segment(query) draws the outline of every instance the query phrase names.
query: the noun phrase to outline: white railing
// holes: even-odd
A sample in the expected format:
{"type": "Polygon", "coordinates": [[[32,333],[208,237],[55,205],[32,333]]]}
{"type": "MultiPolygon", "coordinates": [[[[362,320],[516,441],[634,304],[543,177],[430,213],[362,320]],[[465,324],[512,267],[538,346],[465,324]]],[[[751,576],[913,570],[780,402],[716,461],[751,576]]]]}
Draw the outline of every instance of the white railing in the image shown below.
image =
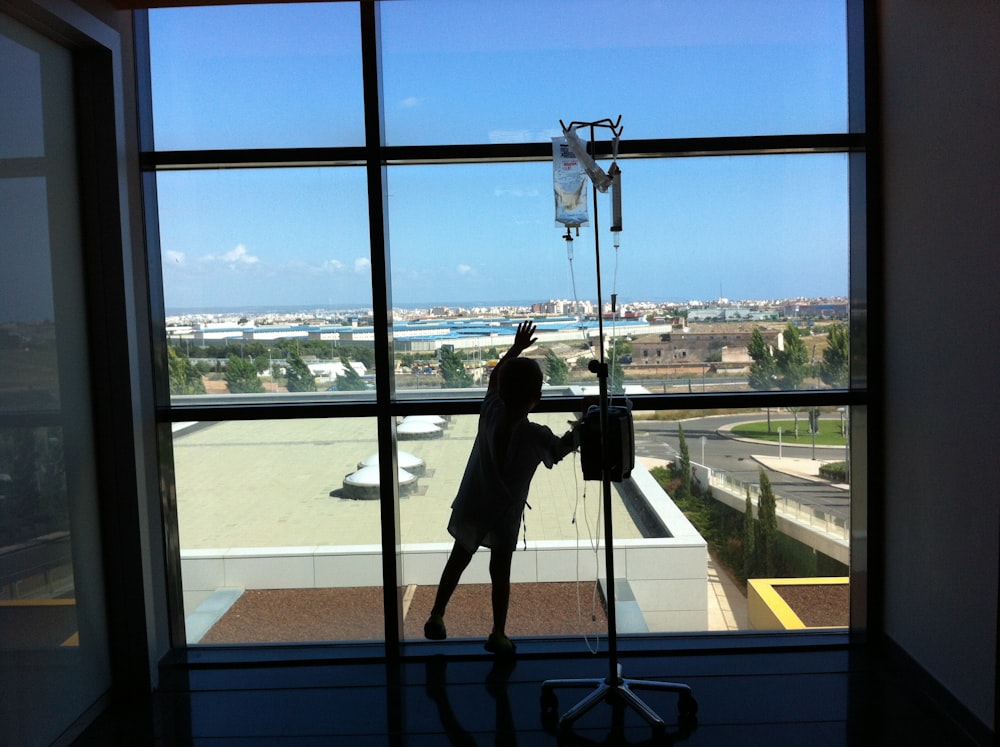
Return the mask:
{"type": "MultiPolygon", "coordinates": [[[[779,531],[845,564],[850,564],[850,520],[790,498],[776,495],[776,515],[779,531]]],[[[741,512],[746,511],[746,496],[749,489],[751,503],[759,509],[759,485],[739,480],[728,474],[699,465],[693,465],[696,477],[704,484],[708,484],[713,490],[713,498],[741,512]]]]}

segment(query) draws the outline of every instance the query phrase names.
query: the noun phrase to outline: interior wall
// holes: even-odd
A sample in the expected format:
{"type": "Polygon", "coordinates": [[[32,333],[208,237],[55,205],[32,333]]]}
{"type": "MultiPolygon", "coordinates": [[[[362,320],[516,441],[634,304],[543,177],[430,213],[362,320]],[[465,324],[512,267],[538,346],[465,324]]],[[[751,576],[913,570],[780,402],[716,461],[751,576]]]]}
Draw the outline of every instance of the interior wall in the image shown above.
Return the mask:
{"type": "Polygon", "coordinates": [[[886,386],[885,399],[886,633],[991,729],[994,723],[997,638],[998,555],[998,502],[994,476],[998,450],[997,343],[996,255],[1000,233],[1000,147],[1000,3],[990,0],[943,3],[936,0],[886,0],[879,5],[883,147],[886,386]]]}

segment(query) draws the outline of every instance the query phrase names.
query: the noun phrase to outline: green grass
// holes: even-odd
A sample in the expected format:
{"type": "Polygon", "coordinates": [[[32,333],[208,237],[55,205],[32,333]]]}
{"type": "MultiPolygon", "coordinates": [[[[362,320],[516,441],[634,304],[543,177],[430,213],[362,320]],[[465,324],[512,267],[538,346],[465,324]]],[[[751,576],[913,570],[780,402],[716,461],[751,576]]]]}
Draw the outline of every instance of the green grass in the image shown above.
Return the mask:
{"type": "MultiPolygon", "coordinates": [[[[772,419],[770,433],[766,421],[749,423],[733,426],[732,432],[735,436],[743,438],[750,438],[777,443],[779,439],[778,434],[778,428],[782,430],[782,443],[813,444],[813,436],[809,432],[809,421],[807,413],[803,413],[799,419],[799,436],[797,441],[794,436],[794,420],[776,420],[772,419]]],[[[831,446],[845,446],[845,438],[840,434],[841,424],[840,419],[819,419],[819,433],[816,434],[815,441],[816,445],[831,446]]]]}

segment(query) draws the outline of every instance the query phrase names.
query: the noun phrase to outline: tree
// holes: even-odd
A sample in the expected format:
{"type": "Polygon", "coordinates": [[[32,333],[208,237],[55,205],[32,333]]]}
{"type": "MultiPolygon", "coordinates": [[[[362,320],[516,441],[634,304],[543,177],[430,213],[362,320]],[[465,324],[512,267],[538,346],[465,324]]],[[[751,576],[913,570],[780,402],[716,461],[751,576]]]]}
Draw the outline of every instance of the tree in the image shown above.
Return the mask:
{"type": "Polygon", "coordinates": [[[187,357],[180,354],[172,347],[168,347],[168,368],[170,393],[179,395],[188,394],[205,394],[206,390],[201,374],[190,361],[187,357]]]}
{"type": "Polygon", "coordinates": [[[849,382],[849,334],[847,326],[843,323],[837,322],[830,326],[828,330],[828,343],[823,352],[823,360],[819,366],[819,374],[822,381],[829,386],[836,388],[845,388],[849,382]]]}
{"type": "Polygon", "coordinates": [[[464,361],[451,346],[442,346],[440,353],[439,361],[445,387],[463,388],[472,386],[473,378],[465,369],[464,361]]]}
{"type": "Polygon", "coordinates": [[[369,347],[355,345],[344,348],[340,351],[341,357],[346,357],[364,364],[367,370],[375,367],[375,356],[374,349],[369,347]]]}
{"type": "Polygon", "coordinates": [[[553,350],[549,349],[546,356],[545,363],[545,371],[549,384],[556,386],[565,385],[569,383],[569,369],[565,361],[554,352],[553,350]]]}
{"type": "Polygon", "coordinates": [[[743,553],[742,574],[745,581],[756,574],[756,544],[755,540],[756,528],[749,485],[746,489],[745,511],[743,518],[743,553]]]}
{"type": "Polygon", "coordinates": [[[757,559],[757,573],[765,577],[774,577],[777,572],[777,543],[778,535],[776,515],[776,501],[773,489],[765,471],[760,467],[759,472],[759,494],[757,528],[755,539],[755,555],[757,559]]]}
{"type": "Polygon", "coordinates": [[[754,327],[751,335],[751,339],[748,345],[748,353],[753,361],[749,369],[749,384],[752,389],[759,391],[765,391],[773,388],[775,384],[776,368],[773,350],[765,340],[759,327],[754,327]]]}
{"type": "Polygon", "coordinates": [[[307,364],[303,360],[298,353],[293,352],[288,355],[286,363],[286,369],[285,374],[287,391],[291,392],[313,392],[317,390],[315,379],[307,364]]]}
{"type": "Polygon", "coordinates": [[[262,374],[268,370],[270,363],[269,349],[262,342],[253,342],[246,345],[241,357],[245,357],[249,359],[253,362],[257,372],[262,374]]]}
{"type": "Polygon", "coordinates": [[[682,424],[678,423],[678,447],[680,458],[679,470],[680,484],[677,497],[682,500],[691,497],[691,464],[689,451],[682,424]]]}
{"type": "Polygon", "coordinates": [[[809,372],[809,356],[807,348],[798,331],[790,322],[783,332],[783,348],[777,351],[774,355],[778,378],[781,388],[789,390],[799,389],[809,372]]]}
{"type": "Polygon", "coordinates": [[[255,366],[251,361],[247,361],[236,355],[230,354],[227,360],[225,380],[230,393],[256,393],[265,391],[263,385],[259,377],[255,366]]]}
{"type": "Polygon", "coordinates": [[[364,381],[354,368],[350,364],[346,356],[341,356],[341,362],[344,369],[343,373],[338,374],[336,378],[336,386],[338,391],[358,391],[366,389],[364,381]]]}
{"type": "Polygon", "coordinates": [[[614,346],[611,350],[606,361],[609,366],[608,392],[612,395],[620,395],[624,394],[625,388],[625,374],[621,359],[623,354],[618,348],[618,346],[614,346]]]}
{"type": "MultiPolygon", "coordinates": [[[[792,324],[788,323],[783,333],[783,348],[775,353],[775,360],[777,371],[778,381],[782,389],[795,390],[801,386],[809,371],[809,356],[807,348],[798,331],[792,324]]],[[[795,439],[799,437],[798,420],[799,407],[791,407],[787,409],[793,414],[794,430],[795,439]]]]}

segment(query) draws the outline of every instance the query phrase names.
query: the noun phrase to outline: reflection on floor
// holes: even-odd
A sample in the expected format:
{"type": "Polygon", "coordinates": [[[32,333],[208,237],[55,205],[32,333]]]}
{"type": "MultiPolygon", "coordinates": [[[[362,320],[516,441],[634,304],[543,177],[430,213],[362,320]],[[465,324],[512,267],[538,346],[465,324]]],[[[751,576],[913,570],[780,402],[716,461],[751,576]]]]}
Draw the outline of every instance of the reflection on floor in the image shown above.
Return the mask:
{"type": "MultiPolygon", "coordinates": [[[[603,677],[608,673],[607,655],[554,653],[542,643],[522,642],[516,662],[503,663],[483,654],[470,644],[411,646],[399,667],[380,661],[309,659],[308,649],[297,663],[288,661],[289,651],[256,654],[256,663],[248,663],[235,654],[229,664],[209,664],[203,651],[191,653],[193,661],[165,668],[161,691],[151,699],[110,710],[75,743],[81,747],[113,745],[180,744],[232,747],[239,745],[486,745],[585,744],[798,745],[821,746],[910,744],[973,745],[982,742],[967,735],[904,676],[884,666],[872,666],[863,650],[836,644],[807,649],[794,644],[762,652],[737,641],[728,650],[662,653],[622,651],[621,662],[627,677],[677,681],[690,685],[699,707],[696,721],[679,718],[677,695],[643,691],[638,694],[666,723],[666,734],[655,740],[653,731],[634,711],[600,703],[564,734],[542,713],[541,683],[552,678],[603,677]]],[[[557,690],[556,718],[586,695],[585,690],[557,690]]]]}

